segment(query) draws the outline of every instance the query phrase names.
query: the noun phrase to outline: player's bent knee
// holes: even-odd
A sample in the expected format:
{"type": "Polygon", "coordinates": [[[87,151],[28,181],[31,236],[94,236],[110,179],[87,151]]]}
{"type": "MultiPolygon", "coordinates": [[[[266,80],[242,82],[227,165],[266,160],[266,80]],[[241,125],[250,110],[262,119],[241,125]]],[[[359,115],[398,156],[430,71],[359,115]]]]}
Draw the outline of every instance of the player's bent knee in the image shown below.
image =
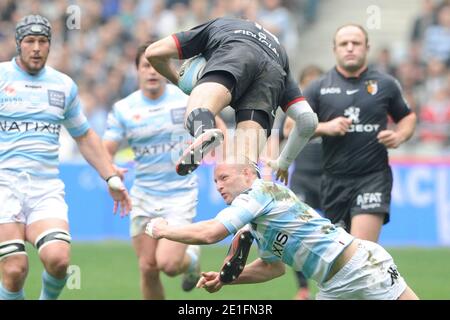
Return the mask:
{"type": "Polygon", "coordinates": [[[170,277],[174,277],[180,274],[180,266],[178,263],[174,262],[171,262],[167,261],[169,262],[164,262],[163,264],[159,265],[159,269],[163,272],[168,276],[170,277]]]}
{"type": "Polygon", "coordinates": [[[419,300],[419,298],[412,289],[408,286],[406,286],[406,288],[403,292],[398,298],[397,300],[419,300]]]}
{"type": "Polygon", "coordinates": [[[62,247],[61,244],[70,244],[71,238],[68,232],[62,229],[49,229],[44,232],[38,236],[35,242],[35,246],[45,266],[46,270],[53,274],[58,274],[66,272],[70,262],[70,252],[68,246],[62,247]]]}
{"type": "Polygon", "coordinates": [[[70,257],[68,252],[64,253],[64,252],[55,251],[43,257],[44,263],[48,271],[52,271],[56,273],[65,272],[67,269],[70,263],[70,257]]]}
{"type": "Polygon", "coordinates": [[[43,250],[42,249],[49,245],[53,243],[61,242],[69,244],[71,243],[71,238],[70,234],[66,231],[62,229],[58,229],[54,228],[56,229],[51,229],[47,230],[38,236],[34,244],[39,253],[43,250]]]}
{"type": "Polygon", "coordinates": [[[28,271],[28,263],[26,257],[21,259],[5,259],[2,268],[2,277],[4,281],[15,283],[21,283],[26,278],[28,271]]]}
{"type": "Polygon", "coordinates": [[[147,277],[158,276],[159,272],[159,269],[156,263],[156,262],[149,261],[148,259],[139,259],[139,269],[141,273],[142,274],[147,277]]]}

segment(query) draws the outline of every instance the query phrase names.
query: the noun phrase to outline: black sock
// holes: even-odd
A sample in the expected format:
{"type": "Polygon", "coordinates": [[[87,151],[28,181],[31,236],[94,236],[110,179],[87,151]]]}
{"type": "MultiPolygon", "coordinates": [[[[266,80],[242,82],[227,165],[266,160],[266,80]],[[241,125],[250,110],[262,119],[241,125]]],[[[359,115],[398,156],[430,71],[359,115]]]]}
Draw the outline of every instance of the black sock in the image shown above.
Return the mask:
{"type": "Polygon", "coordinates": [[[308,283],[306,278],[303,274],[302,272],[296,272],[297,279],[299,287],[302,288],[308,288],[308,283]]]}
{"type": "Polygon", "coordinates": [[[205,108],[197,108],[192,111],[189,115],[186,121],[186,128],[192,136],[196,138],[200,135],[206,130],[216,128],[215,118],[212,112],[205,108]]]}

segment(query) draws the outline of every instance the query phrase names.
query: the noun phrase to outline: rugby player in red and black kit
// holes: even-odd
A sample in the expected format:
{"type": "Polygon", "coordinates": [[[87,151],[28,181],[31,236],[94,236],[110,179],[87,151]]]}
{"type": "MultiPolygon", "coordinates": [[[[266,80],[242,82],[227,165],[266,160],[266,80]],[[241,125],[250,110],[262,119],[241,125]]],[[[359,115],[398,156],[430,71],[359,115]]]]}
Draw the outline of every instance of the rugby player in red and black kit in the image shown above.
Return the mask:
{"type": "Polygon", "coordinates": [[[215,128],[214,116],[227,106],[233,107],[236,113],[237,135],[248,132],[252,133],[242,146],[235,148],[252,161],[256,163],[270,133],[276,108],[280,105],[288,116],[295,120],[296,125],[278,159],[270,163],[271,167],[276,170],[283,181],[287,181],[287,169],[315,131],[317,124],[317,117],[305,100],[296,83],[291,76],[287,54],[276,37],[257,23],[246,20],[231,18],[217,18],[187,31],[177,33],[154,43],[147,48],[145,56],[156,70],[177,85],[179,80],[179,74],[170,63],[170,59],[187,59],[201,54],[207,61],[196,85],[190,94],[185,121],[186,128],[195,139],[194,143],[187,149],[177,164],[177,172],[182,175],[188,174],[197,168],[200,163],[194,159],[200,159],[221,141],[221,132],[215,128]]]}

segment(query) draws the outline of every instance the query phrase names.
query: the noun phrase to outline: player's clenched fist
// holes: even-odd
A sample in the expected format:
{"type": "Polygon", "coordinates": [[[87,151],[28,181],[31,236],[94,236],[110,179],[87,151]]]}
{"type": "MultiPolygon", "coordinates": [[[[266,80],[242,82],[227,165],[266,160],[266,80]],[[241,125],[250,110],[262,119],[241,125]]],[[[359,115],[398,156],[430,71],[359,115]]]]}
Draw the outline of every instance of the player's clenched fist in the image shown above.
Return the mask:
{"type": "Polygon", "coordinates": [[[326,135],[333,136],[338,136],[338,135],[342,136],[346,134],[349,128],[352,123],[352,120],[348,118],[344,117],[341,116],[334,119],[323,124],[325,129],[326,135]]]}
{"type": "Polygon", "coordinates": [[[151,237],[155,239],[159,239],[163,237],[163,231],[166,227],[168,224],[166,220],[162,218],[158,217],[158,218],[153,219],[147,224],[145,232],[147,234],[151,237]]]}

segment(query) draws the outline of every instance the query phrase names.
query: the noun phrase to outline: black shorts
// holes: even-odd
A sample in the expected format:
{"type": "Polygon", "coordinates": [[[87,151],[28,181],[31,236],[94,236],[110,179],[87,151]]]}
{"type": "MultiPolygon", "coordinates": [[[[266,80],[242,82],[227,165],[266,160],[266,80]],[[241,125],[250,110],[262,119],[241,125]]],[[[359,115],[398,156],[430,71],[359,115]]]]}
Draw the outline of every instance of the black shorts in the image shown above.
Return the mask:
{"type": "Polygon", "coordinates": [[[322,212],[321,207],[320,187],[321,177],[321,173],[319,172],[318,174],[314,174],[304,173],[299,175],[295,180],[291,178],[291,183],[290,187],[292,191],[296,194],[299,199],[307,204],[311,207],[322,212]]]}
{"type": "Polygon", "coordinates": [[[354,177],[340,177],[324,174],[322,177],[321,185],[322,207],[325,217],[331,220],[332,223],[342,223],[348,231],[350,230],[351,222],[351,218],[356,215],[361,213],[384,214],[384,224],[389,223],[389,210],[391,198],[392,185],[393,181],[391,168],[389,166],[387,169],[362,176],[354,177]]]}
{"type": "Polygon", "coordinates": [[[236,82],[231,90],[232,98],[230,105],[237,111],[242,110],[263,110],[269,117],[272,125],[276,108],[279,106],[285,87],[286,73],[280,65],[265,54],[246,45],[235,45],[226,45],[222,46],[213,52],[206,65],[202,76],[199,81],[209,73],[214,72],[226,72],[232,75],[236,82]]]}

